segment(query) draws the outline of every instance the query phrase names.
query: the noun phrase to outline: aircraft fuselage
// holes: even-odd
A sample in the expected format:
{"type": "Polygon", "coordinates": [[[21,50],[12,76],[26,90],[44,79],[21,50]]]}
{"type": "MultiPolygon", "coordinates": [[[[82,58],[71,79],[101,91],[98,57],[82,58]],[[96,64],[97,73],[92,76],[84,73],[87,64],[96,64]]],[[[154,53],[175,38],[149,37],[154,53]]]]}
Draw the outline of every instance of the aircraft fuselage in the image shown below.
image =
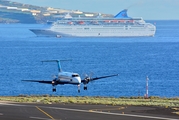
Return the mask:
{"type": "Polygon", "coordinates": [[[81,79],[79,75],[80,74],[68,72],[60,72],[59,71],[57,80],[60,85],[60,83],[63,84],[81,84],[81,79]]]}

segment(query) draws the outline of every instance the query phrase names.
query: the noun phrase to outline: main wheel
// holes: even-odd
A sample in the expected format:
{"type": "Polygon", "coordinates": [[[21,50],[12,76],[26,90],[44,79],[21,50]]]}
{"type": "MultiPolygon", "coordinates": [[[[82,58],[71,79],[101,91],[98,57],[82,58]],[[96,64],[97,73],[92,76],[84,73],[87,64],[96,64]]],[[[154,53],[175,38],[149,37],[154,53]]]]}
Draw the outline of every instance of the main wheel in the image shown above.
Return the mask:
{"type": "Polygon", "coordinates": [[[56,88],[53,88],[52,91],[55,92],[56,92],[56,88]]]}
{"type": "Polygon", "coordinates": [[[87,90],[87,86],[84,86],[84,90],[87,90]]]}

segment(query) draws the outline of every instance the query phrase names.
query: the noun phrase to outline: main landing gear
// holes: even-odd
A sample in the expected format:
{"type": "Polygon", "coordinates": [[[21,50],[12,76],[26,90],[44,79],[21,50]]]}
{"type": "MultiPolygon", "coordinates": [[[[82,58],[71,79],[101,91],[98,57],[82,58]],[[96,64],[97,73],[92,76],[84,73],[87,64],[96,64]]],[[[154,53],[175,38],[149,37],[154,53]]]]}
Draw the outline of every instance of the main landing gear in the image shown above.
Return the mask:
{"type": "Polygon", "coordinates": [[[87,90],[87,86],[85,84],[84,89],[85,90],[87,90]]]}
{"type": "Polygon", "coordinates": [[[56,85],[53,85],[52,92],[56,92],[56,85]]]}
{"type": "Polygon", "coordinates": [[[53,89],[52,87],[52,92],[56,92],[56,87],[57,83],[56,85],[56,79],[52,81],[52,85],[53,89]]]}
{"type": "Polygon", "coordinates": [[[56,88],[53,88],[52,91],[55,92],[56,92],[56,88]]]}

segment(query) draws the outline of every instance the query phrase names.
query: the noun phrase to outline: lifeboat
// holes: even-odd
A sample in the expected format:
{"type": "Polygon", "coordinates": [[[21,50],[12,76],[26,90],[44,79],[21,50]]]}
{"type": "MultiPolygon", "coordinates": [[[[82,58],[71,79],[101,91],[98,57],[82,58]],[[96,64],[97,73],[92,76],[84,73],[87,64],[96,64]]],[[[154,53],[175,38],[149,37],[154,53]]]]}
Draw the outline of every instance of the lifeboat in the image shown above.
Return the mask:
{"type": "Polygon", "coordinates": [[[119,21],[117,20],[113,20],[110,22],[114,23],[118,23],[119,21]]]}
{"type": "Polygon", "coordinates": [[[72,25],[74,23],[72,22],[68,22],[68,24],[72,25]]]}
{"type": "Polygon", "coordinates": [[[78,24],[83,25],[84,23],[84,21],[79,21],[78,24]]]}
{"type": "Polygon", "coordinates": [[[110,23],[112,21],[108,20],[103,21],[106,23],[110,23]]]}

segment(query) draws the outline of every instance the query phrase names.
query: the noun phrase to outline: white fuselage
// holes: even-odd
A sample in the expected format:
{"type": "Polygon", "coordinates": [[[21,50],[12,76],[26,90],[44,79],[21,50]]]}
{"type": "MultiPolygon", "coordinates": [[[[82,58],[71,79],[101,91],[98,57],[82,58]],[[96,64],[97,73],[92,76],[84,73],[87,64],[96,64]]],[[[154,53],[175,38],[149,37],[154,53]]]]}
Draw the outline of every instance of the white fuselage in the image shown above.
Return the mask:
{"type": "Polygon", "coordinates": [[[60,82],[67,84],[81,84],[81,79],[79,75],[80,74],[68,72],[59,72],[58,75],[58,79],[56,79],[60,82]]]}

